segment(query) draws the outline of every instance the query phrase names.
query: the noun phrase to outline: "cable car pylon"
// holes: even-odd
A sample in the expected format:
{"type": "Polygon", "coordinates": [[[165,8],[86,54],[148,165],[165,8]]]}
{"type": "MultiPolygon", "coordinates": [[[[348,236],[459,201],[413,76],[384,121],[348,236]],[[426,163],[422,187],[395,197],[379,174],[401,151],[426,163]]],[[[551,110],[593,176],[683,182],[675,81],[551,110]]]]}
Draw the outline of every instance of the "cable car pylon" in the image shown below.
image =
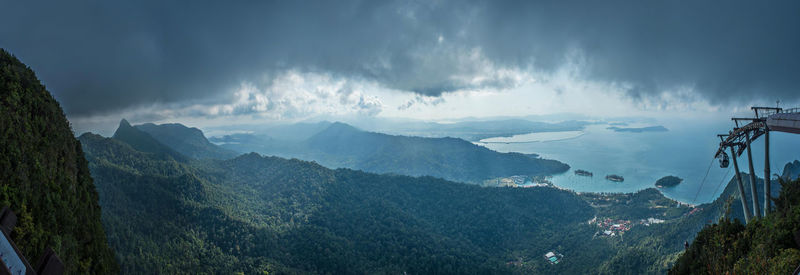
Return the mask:
{"type": "MultiPolygon", "coordinates": [[[[745,223],[749,223],[751,219],[752,213],[750,209],[747,204],[745,193],[745,191],[742,180],[735,151],[734,150],[734,146],[729,146],[734,166],[735,173],[735,177],[737,181],[738,190],[739,192],[745,220],[745,223]]],[[[729,165],[728,155],[723,151],[716,157],[720,159],[720,168],[727,168],[729,165]]],[[[724,142],[723,138],[729,136],[726,134],[718,135],[723,143],[724,142]]]]}
{"type": "Polygon", "coordinates": [[[720,161],[720,167],[725,168],[729,166],[729,157],[725,151],[729,149],[736,173],[736,178],[745,216],[746,223],[753,219],[752,215],[746,201],[746,197],[737,159],[746,150],[748,159],[749,177],[753,199],[753,212],[756,219],[761,217],[761,211],[757,191],[751,148],[751,143],[763,134],[765,136],[764,203],[763,212],[765,216],[772,211],[771,182],[769,152],[769,131],[776,131],[800,134],[800,108],[784,109],[777,107],[751,107],[755,114],[754,118],[732,118],[736,126],[727,134],[718,135],[721,141],[720,146],[715,155],[720,161]],[[739,121],[751,121],[741,127],[739,121]]]}

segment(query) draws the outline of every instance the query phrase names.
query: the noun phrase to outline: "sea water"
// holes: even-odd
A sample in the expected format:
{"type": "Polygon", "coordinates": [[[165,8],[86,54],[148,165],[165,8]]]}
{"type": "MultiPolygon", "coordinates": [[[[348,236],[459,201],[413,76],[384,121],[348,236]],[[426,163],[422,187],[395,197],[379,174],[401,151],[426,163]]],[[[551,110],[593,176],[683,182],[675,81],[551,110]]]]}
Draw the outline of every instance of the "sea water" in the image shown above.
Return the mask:
{"type": "MultiPolygon", "coordinates": [[[[587,126],[581,133],[570,132],[552,133],[538,136],[529,134],[499,139],[481,140],[494,142],[476,142],[478,144],[500,152],[538,153],[542,158],[558,160],[571,165],[570,171],[552,176],[551,181],[557,186],[579,192],[633,192],[654,186],[655,181],[664,176],[673,175],[685,179],[677,186],[660,189],[666,196],[682,202],[694,204],[709,202],[718,197],[734,174],[732,162],[729,168],[720,168],[717,160],[713,158],[721,140],[715,135],[729,131],[731,122],[703,123],[682,120],[678,121],[662,121],[655,124],[625,126],[633,127],[663,125],[670,130],[663,132],[618,132],[608,129],[609,124],[596,124],[587,126]],[[624,182],[614,182],[604,179],[609,174],[624,176],[624,182]],[[592,177],[574,175],[576,168],[593,172],[592,177]]],[[[781,174],[783,166],[788,162],[800,158],[800,135],[775,132],[770,132],[771,173],[781,174]]],[[[763,178],[764,148],[763,136],[753,143],[753,152],[755,174],[763,178]]],[[[740,170],[748,172],[746,153],[739,157],[740,170]]]]}

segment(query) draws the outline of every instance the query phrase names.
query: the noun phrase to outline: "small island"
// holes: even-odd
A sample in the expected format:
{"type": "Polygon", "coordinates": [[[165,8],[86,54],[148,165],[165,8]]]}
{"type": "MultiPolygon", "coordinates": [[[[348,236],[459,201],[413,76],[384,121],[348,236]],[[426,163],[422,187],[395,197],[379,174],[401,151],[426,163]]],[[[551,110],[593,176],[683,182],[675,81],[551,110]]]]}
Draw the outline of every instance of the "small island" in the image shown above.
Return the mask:
{"type": "Polygon", "coordinates": [[[582,176],[589,176],[589,177],[593,176],[593,173],[585,170],[579,169],[574,171],[575,175],[582,176]]]}
{"type": "Polygon", "coordinates": [[[663,177],[655,182],[655,186],[659,188],[668,187],[672,187],[677,185],[683,181],[684,180],[678,177],[674,176],[669,175],[671,176],[667,176],[663,177]]]}
{"type": "Polygon", "coordinates": [[[624,180],[625,179],[621,176],[613,174],[606,176],[606,179],[615,182],[623,182],[624,180]]]}

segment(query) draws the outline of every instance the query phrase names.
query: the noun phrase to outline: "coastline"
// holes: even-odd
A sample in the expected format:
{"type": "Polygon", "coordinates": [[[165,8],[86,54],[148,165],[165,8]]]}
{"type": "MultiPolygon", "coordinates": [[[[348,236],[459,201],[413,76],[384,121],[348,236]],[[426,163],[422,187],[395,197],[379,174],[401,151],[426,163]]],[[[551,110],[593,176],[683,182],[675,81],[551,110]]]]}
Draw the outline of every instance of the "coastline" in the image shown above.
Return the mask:
{"type": "Polygon", "coordinates": [[[479,144],[488,144],[521,143],[534,143],[541,142],[562,141],[566,140],[575,139],[583,136],[587,133],[581,129],[576,131],[547,132],[533,132],[519,135],[515,135],[508,137],[494,137],[482,139],[473,143],[479,144]],[[575,134],[568,136],[556,138],[547,138],[532,140],[514,141],[513,139],[517,138],[521,138],[527,135],[544,134],[561,133],[573,133],[575,132],[579,132],[575,134]]]}

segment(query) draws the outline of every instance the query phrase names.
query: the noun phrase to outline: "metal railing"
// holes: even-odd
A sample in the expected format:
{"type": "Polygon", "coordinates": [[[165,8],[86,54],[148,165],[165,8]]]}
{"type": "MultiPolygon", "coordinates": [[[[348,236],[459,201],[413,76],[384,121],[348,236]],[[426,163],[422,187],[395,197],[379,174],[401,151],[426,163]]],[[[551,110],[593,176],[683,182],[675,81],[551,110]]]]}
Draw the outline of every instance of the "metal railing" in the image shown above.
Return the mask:
{"type": "Polygon", "coordinates": [[[800,108],[797,107],[795,108],[784,109],[782,113],[800,113],[800,108]]]}

